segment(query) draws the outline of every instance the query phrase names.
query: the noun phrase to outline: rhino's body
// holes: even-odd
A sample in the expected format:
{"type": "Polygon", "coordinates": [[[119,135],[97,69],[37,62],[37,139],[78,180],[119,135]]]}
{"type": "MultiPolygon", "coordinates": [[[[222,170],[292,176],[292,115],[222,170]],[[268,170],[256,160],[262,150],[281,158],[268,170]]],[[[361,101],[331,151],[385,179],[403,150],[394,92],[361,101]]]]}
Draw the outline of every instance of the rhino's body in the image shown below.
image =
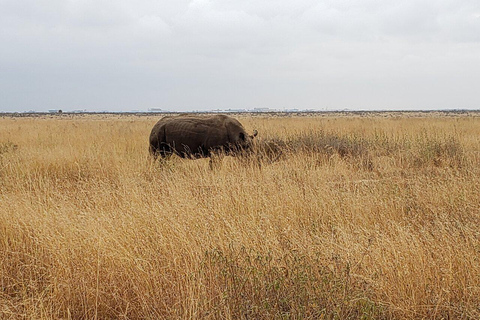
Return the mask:
{"type": "Polygon", "coordinates": [[[222,115],[205,116],[183,115],[178,116],[167,116],[158,121],[153,128],[150,135],[150,152],[155,158],[159,156],[164,157],[174,154],[184,158],[190,158],[194,159],[198,158],[209,157],[216,153],[224,153],[228,155],[233,155],[251,148],[253,136],[249,136],[239,121],[228,116],[222,115]]]}

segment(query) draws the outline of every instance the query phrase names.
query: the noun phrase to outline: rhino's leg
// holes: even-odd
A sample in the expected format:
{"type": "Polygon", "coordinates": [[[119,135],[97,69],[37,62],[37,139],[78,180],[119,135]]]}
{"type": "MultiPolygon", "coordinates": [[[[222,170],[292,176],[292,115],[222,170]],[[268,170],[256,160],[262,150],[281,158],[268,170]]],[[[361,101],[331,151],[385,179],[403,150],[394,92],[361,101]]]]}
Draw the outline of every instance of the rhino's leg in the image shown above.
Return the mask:
{"type": "Polygon", "coordinates": [[[173,153],[171,147],[165,144],[161,144],[160,146],[154,147],[150,146],[150,153],[152,157],[154,162],[156,162],[159,158],[161,161],[168,160],[173,153]]]}
{"type": "Polygon", "coordinates": [[[212,170],[220,168],[221,166],[222,161],[224,157],[224,154],[221,152],[212,152],[210,153],[209,168],[212,170]]]}
{"type": "Polygon", "coordinates": [[[153,158],[153,161],[156,161],[159,155],[158,153],[158,149],[151,145],[150,145],[149,149],[149,153],[151,157],[152,160],[153,158]]]}

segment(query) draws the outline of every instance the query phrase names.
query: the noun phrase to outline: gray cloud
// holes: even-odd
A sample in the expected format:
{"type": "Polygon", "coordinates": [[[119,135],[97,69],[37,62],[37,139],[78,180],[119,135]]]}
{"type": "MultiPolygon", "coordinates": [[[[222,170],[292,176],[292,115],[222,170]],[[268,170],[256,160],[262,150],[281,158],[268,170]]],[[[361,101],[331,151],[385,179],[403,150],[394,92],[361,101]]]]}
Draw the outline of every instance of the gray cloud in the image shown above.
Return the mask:
{"type": "Polygon", "coordinates": [[[192,1],[114,0],[1,0],[0,8],[0,111],[45,110],[50,108],[104,110],[125,110],[154,107],[176,110],[212,108],[249,108],[263,106],[274,108],[296,107],[307,108],[390,108],[401,109],[424,108],[479,108],[480,102],[475,86],[480,79],[480,5],[477,1],[423,0],[388,1],[370,0],[280,1],[196,0],[192,1]]]}

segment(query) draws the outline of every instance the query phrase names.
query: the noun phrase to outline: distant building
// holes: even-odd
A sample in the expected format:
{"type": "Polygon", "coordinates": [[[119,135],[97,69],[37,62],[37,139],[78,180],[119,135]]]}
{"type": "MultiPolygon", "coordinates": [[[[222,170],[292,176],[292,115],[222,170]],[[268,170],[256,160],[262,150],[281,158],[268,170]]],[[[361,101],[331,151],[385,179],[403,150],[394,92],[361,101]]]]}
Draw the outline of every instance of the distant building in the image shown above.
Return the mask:
{"type": "Polygon", "coordinates": [[[149,107],[148,112],[157,113],[161,113],[168,112],[160,108],[150,108],[149,107]]]}
{"type": "Polygon", "coordinates": [[[253,112],[270,112],[275,111],[269,108],[255,108],[254,107],[253,112]]]}
{"type": "Polygon", "coordinates": [[[245,109],[228,109],[224,111],[227,112],[238,113],[247,112],[247,110],[245,109]]]}

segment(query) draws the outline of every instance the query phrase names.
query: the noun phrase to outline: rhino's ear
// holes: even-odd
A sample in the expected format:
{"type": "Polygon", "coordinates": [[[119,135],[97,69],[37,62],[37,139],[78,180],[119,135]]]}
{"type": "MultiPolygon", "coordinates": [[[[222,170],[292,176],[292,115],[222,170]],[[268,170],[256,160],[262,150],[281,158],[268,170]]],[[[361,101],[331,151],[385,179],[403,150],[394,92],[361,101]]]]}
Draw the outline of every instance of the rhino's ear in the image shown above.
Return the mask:
{"type": "Polygon", "coordinates": [[[253,132],[253,137],[256,137],[258,135],[258,131],[255,129],[253,132]]]}

